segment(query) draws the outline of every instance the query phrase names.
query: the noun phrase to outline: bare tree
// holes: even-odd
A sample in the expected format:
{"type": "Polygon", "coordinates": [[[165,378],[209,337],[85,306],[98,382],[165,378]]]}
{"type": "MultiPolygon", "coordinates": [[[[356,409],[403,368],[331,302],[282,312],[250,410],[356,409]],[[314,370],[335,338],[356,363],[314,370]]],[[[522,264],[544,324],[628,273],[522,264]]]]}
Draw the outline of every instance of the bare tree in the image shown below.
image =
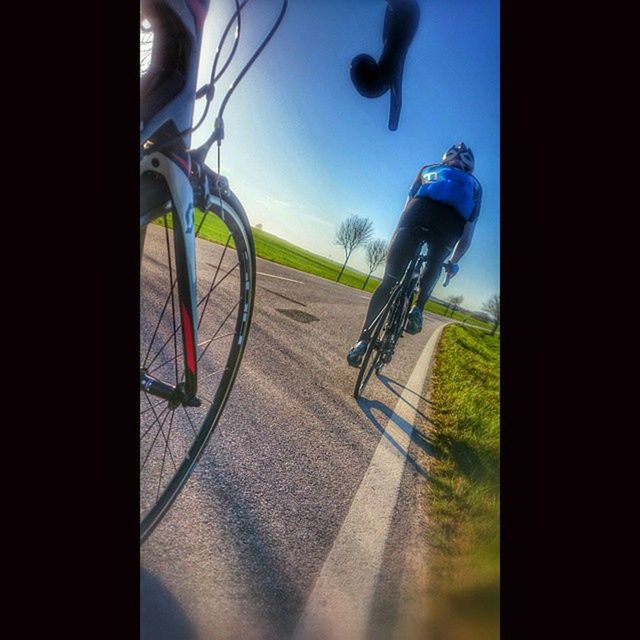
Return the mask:
{"type": "Polygon", "coordinates": [[[376,239],[369,242],[366,246],[366,255],[369,268],[369,272],[362,288],[364,290],[373,271],[382,264],[386,257],[388,247],[388,243],[385,241],[380,239],[376,239]]]}
{"type": "Polygon", "coordinates": [[[447,299],[448,302],[446,315],[454,316],[453,315],[463,301],[465,296],[459,295],[454,296],[449,296],[447,299]]]}
{"type": "Polygon", "coordinates": [[[342,275],[353,250],[370,239],[373,232],[373,222],[369,219],[353,215],[341,222],[336,232],[336,243],[344,248],[345,254],[345,261],[337,278],[338,283],[342,275]]]}
{"type": "Polygon", "coordinates": [[[488,299],[488,300],[484,302],[482,306],[482,310],[490,316],[492,321],[494,325],[491,335],[494,335],[497,329],[500,324],[500,294],[495,294],[488,299]]]}
{"type": "Polygon", "coordinates": [[[455,297],[454,305],[454,309],[452,313],[458,310],[464,300],[464,296],[463,295],[459,295],[455,297]]]}
{"type": "Polygon", "coordinates": [[[446,299],[445,304],[445,317],[447,317],[452,306],[454,296],[450,296],[446,299]]]}

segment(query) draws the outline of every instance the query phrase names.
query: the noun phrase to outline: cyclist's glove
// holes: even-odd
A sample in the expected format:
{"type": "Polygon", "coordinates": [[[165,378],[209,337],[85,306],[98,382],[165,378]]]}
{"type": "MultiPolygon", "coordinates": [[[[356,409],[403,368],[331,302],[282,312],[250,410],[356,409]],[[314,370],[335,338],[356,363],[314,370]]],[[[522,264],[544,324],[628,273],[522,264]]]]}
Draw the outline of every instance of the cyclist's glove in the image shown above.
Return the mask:
{"type": "Polygon", "coordinates": [[[452,262],[448,262],[444,264],[444,267],[445,271],[449,278],[451,278],[455,276],[459,271],[459,265],[455,264],[450,263],[452,262]]]}

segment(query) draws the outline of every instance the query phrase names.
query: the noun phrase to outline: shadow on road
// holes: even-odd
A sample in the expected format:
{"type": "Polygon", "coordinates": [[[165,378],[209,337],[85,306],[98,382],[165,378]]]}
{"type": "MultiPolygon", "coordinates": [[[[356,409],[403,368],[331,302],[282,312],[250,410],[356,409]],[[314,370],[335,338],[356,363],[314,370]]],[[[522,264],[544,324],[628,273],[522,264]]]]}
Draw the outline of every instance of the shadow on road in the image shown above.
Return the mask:
{"type": "Polygon", "coordinates": [[[364,398],[360,398],[356,401],[365,415],[378,431],[399,451],[405,456],[407,460],[419,474],[426,478],[430,478],[428,472],[402,447],[398,443],[389,433],[385,431],[385,428],[374,414],[374,412],[379,412],[391,420],[409,436],[412,442],[428,455],[432,457],[437,457],[437,453],[431,442],[411,424],[399,416],[390,408],[385,404],[378,400],[368,400],[364,398]]]}
{"type": "Polygon", "coordinates": [[[291,585],[286,559],[277,553],[278,546],[272,538],[268,525],[255,506],[247,503],[237,491],[238,479],[226,474],[220,481],[216,489],[216,494],[220,500],[223,509],[233,516],[226,520],[225,526],[239,551],[238,557],[244,575],[251,576],[248,587],[252,593],[252,601],[262,603],[263,612],[275,625],[267,637],[286,638],[291,633],[295,618],[294,614],[300,606],[302,595],[291,585]]]}
{"type": "Polygon", "coordinates": [[[428,404],[433,405],[430,401],[423,396],[410,389],[397,381],[380,373],[377,376],[378,380],[390,391],[415,411],[423,418],[429,422],[431,422],[429,418],[425,414],[418,410],[417,406],[407,401],[406,399],[402,398],[402,392],[395,389],[393,385],[407,391],[428,404]]]}
{"type": "Polygon", "coordinates": [[[430,405],[434,404],[424,396],[409,388],[405,385],[394,379],[381,373],[378,373],[377,376],[380,381],[392,392],[399,397],[404,390],[417,397],[420,400],[430,405]],[[399,391],[392,386],[394,385],[402,390],[403,391],[398,392],[399,391]]]}
{"type": "Polygon", "coordinates": [[[141,568],[140,575],[140,640],[197,640],[196,632],[181,606],[160,580],[146,570],[141,568]]]}
{"type": "Polygon", "coordinates": [[[289,297],[277,292],[270,289],[264,286],[260,287],[270,293],[286,300],[294,303],[299,305],[303,307],[304,307],[308,306],[304,303],[289,297]]]}
{"type": "Polygon", "coordinates": [[[275,308],[276,311],[296,321],[303,323],[308,323],[312,322],[319,321],[319,318],[311,314],[302,311],[297,309],[291,309],[275,308]]]}

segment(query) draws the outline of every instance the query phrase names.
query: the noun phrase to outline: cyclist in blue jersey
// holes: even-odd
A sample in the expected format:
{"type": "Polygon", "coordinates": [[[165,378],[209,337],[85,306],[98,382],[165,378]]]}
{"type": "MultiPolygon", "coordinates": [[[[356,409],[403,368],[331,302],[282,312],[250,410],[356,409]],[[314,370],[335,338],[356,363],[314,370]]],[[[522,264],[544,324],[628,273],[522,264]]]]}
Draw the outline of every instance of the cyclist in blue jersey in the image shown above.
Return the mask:
{"type": "Polygon", "coordinates": [[[480,209],[482,193],[481,185],[473,175],[474,157],[471,149],[461,142],[449,148],[443,156],[442,162],[423,166],[418,173],[409,192],[408,198],[389,246],[383,279],[372,297],[359,340],[347,355],[348,364],[355,367],[359,366],[369,341],[368,328],[384,306],[394,285],[400,280],[422,241],[426,241],[428,248],[428,259],[420,280],[418,296],[409,314],[406,331],[412,335],[422,331],[423,309],[433,290],[443,267],[450,279],[459,272],[458,262],[469,248],[480,209]]]}

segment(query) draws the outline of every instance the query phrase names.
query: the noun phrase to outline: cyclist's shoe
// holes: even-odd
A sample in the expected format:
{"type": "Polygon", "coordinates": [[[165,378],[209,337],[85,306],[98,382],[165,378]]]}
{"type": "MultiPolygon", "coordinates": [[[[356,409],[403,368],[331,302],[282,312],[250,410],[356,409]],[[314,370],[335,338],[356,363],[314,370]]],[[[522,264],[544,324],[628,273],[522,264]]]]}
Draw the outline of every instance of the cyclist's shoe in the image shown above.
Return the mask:
{"type": "Polygon", "coordinates": [[[422,332],[423,314],[422,310],[414,306],[409,312],[407,321],[406,326],[406,332],[413,335],[422,332]]]}
{"type": "Polygon", "coordinates": [[[361,340],[356,343],[352,349],[348,352],[347,357],[348,364],[353,367],[359,367],[368,345],[368,342],[364,340],[361,340]]]}

